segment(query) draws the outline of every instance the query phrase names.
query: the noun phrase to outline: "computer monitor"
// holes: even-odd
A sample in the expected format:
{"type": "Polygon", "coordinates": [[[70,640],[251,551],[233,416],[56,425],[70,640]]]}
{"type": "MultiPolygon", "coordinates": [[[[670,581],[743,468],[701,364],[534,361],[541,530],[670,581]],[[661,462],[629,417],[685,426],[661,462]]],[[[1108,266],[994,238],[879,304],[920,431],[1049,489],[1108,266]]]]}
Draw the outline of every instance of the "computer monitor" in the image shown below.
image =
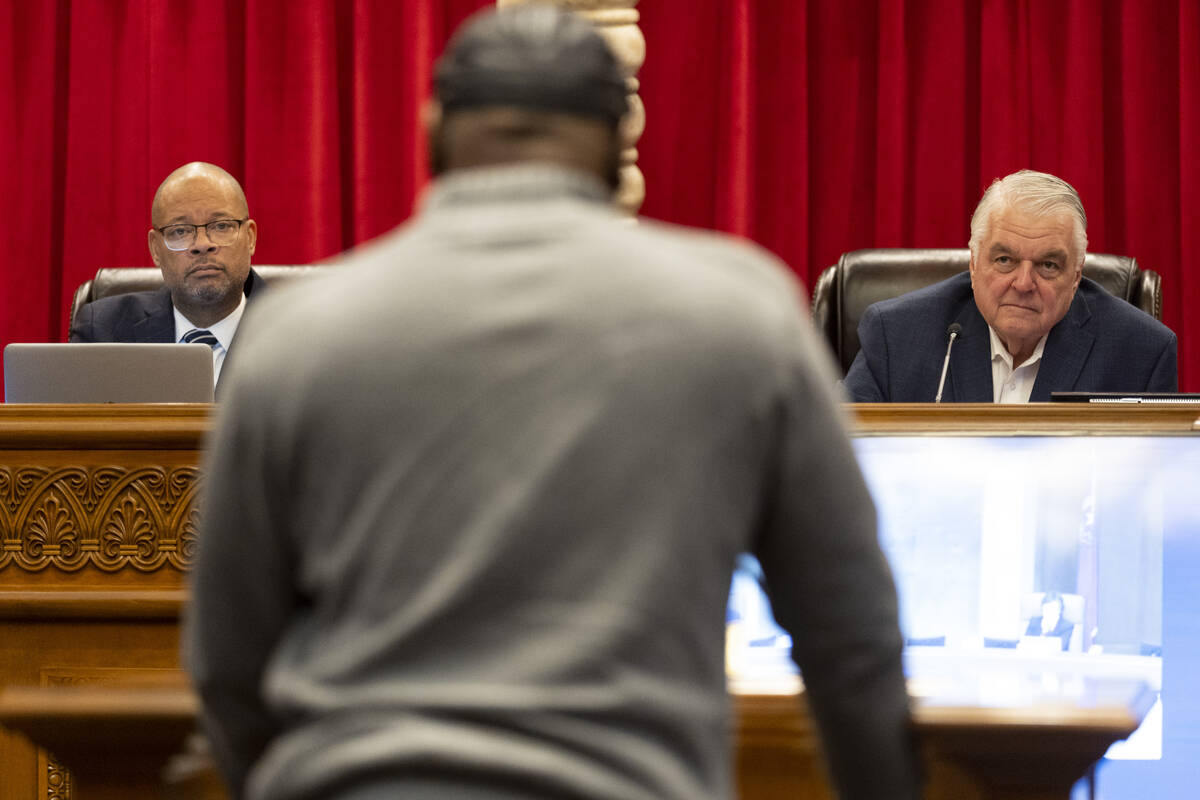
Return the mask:
{"type": "MultiPolygon", "coordinates": [[[[909,685],[927,688],[970,674],[1000,700],[1010,701],[1021,686],[1018,675],[1038,674],[1069,691],[1089,676],[1126,677],[1144,682],[1160,699],[1132,738],[1113,746],[1097,771],[1096,796],[1107,800],[1187,796],[1195,789],[1195,757],[1200,749],[1200,638],[1200,574],[1200,435],[1100,435],[1060,432],[1048,435],[874,435],[855,438],[854,445],[879,513],[881,542],[897,579],[909,685]]],[[[738,624],[737,652],[730,652],[731,668],[753,676],[788,670],[786,634],[773,625],[765,599],[757,591],[756,564],[747,559],[736,573],[729,615],[738,624]]]]}

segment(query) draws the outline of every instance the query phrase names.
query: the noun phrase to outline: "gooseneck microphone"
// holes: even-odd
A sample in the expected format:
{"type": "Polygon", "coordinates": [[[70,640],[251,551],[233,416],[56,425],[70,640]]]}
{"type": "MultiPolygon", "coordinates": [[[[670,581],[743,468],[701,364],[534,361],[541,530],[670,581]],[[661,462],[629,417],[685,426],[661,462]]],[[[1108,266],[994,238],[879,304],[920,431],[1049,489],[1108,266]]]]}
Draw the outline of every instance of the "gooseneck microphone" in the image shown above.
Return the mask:
{"type": "Polygon", "coordinates": [[[948,369],[951,352],[954,343],[962,331],[962,326],[956,322],[950,324],[947,329],[949,339],[936,395],[934,403],[940,403],[943,393],[944,385],[948,369]]]}

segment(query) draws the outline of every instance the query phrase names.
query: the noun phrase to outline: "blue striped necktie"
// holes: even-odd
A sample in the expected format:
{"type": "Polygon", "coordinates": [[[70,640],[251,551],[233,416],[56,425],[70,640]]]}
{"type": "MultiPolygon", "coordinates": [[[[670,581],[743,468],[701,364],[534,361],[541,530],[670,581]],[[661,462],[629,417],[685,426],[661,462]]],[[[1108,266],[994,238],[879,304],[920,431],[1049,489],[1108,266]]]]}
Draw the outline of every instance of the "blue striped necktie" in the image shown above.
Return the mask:
{"type": "Polygon", "coordinates": [[[185,333],[182,339],[182,343],[196,343],[208,345],[214,349],[220,346],[220,342],[209,330],[203,329],[193,329],[185,333]]]}

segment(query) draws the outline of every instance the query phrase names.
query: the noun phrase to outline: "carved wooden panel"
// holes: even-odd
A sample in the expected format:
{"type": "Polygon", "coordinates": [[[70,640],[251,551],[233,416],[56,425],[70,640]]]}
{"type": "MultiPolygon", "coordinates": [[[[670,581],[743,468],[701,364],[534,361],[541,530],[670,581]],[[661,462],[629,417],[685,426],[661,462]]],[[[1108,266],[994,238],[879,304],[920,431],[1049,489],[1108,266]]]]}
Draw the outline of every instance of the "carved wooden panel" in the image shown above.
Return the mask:
{"type": "MultiPolygon", "coordinates": [[[[0,688],[40,685],[65,686],[132,679],[143,682],[152,671],[182,679],[178,663],[178,615],[185,597],[184,580],[196,553],[200,448],[211,422],[209,405],[0,405],[0,688]]],[[[0,800],[70,800],[76,783],[61,761],[38,750],[26,736],[0,729],[0,800]]]]}
{"type": "Polygon", "coordinates": [[[104,466],[94,467],[0,466],[0,569],[11,566],[28,571],[39,571],[51,566],[69,573],[90,564],[108,573],[127,568],[149,572],[168,564],[181,571],[189,567],[194,556],[197,522],[196,500],[199,472],[195,466],[166,467],[149,465],[136,467],[104,466]]]}

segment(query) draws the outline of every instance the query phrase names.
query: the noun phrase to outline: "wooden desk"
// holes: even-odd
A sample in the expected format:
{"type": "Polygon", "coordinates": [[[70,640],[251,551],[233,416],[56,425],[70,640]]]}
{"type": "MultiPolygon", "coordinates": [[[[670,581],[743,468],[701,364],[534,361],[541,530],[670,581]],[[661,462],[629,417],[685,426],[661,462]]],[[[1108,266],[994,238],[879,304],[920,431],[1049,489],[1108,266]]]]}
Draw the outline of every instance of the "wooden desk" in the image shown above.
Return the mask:
{"type": "Polygon", "coordinates": [[[916,436],[925,435],[951,436],[962,435],[1021,435],[1035,433],[1061,435],[1172,435],[1200,433],[1200,404],[1105,403],[1060,403],[1023,404],[960,403],[948,404],[916,403],[847,404],[853,418],[853,433],[857,436],[892,435],[916,436]]]}
{"type": "MultiPolygon", "coordinates": [[[[165,769],[172,757],[185,751],[187,739],[195,732],[197,706],[194,696],[182,684],[182,675],[176,672],[178,685],[154,687],[90,686],[11,687],[0,690],[0,724],[26,735],[30,740],[54,753],[70,770],[69,795],[92,800],[149,800],[162,797],[166,782],[165,769]]],[[[50,797],[63,796],[57,792],[51,792],[50,797]]]]}
{"type": "MultiPolygon", "coordinates": [[[[140,405],[74,406],[0,405],[0,686],[65,687],[162,680],[161,675],[178,675],[178,620],[185,596],[183,579],[195,549],[200,446],[209,424],[209,405],[140,405]]],[[[70,776],[59,763],[18,735],[0,731],[0,800],[65,800],[70,797],[70,776]]]]}
{"type": "MultiPolygon", "coordinates": [[[[926,800],[1068,800],[1071,788],[1112,744],[1135,731],[1155,699],[1142,684],[1120,680],[1094,682],[1083,699],[1048,693],[1031,704],[1001,706],[956,695],[915,699],[914,721],[927,771],[926,800]]],[[[738,789],[743,800],[833,799],[818,752],[815,728],[795,694],[735,694],[738,789]]]]}
{"type": "MultiPolygon", "coordinates": [[[[178,622],[185,596],[184,579],[196,542],[200,449],[209,423],[210,405],[0,406],[0,687],[95,687],[178,674],[178,622]]],[[[1074,404],[999,408],[989,405],[852,406],[859,436],[895,431],[898,426],[914,434],[1045,430],[1115,434],[1196,431],[1200,408],[1151,406],[1093,407],[1074,404]]],[[[739,753],[739,762],[753,765],[750,797],[775,797],[765,789],[772,775],[789,786],[796,747],[812,749],[813,735],[796,716],[793,698],[738,699],[738,731],[750,754],[739,753]]],[[[0,800],[65,800],[72,796],[68,772],[21,735],[0,731],[0,800]]],[[[948,765],[982,736],[978,717],[958,716],[948,707],[920,719],[928,747],[940,748],[948,765]]],[[[1125,722],[1117,719],[1101,735],[1120,731],[1125,722]]],[[[985,720],[984,728],[1005,727],[996,720],[985,720]]]]}
{"type": "MultiPolygon", "coordinates": [[[[1153,699],[1142,686],[1119,681],[1110,683],[1087,703],[1050,699],[1032,706],[1001,708],[930,700],[917,702],[915,719],[928,774],[926,800],[1067,800],[1072,786],[1112,743],[1135,730],[1153,699]]],[[[153,800],[164,797],[224,800],[225,794],[210,764],[201,761],[167,779],[164,771],[171,757],[183,751],[195,725],[196,699],[184,685],[151,686],[82,686],[10,687],[0,691],[0,723],[55,753],[71,770],[74,782],[68,793],[84,800],[153,800]]],[[[820,760],[814,728],[795,695],[735,695],[736,769],[741,800],[823,800],[832,798],[820,760]]]]}

